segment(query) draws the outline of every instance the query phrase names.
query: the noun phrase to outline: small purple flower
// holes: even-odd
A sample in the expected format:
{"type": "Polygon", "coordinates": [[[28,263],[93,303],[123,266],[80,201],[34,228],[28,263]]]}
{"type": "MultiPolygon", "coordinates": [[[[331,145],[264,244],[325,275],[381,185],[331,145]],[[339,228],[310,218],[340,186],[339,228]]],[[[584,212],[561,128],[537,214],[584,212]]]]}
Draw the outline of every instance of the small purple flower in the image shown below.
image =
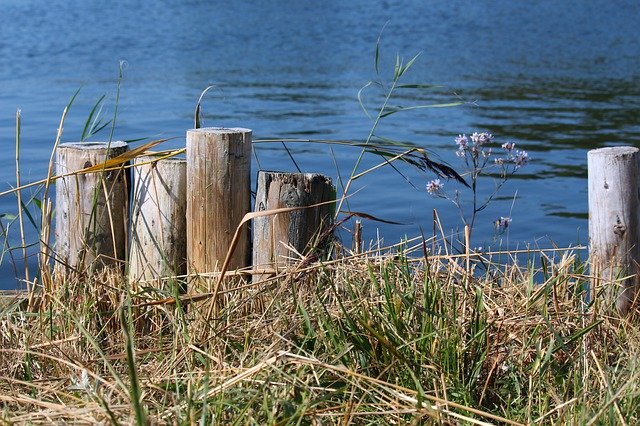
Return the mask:
{"type": "Polygon", "coordinates": [[[494,137],[493,136],[493,135],[487,132],[480,133],[474,132],[471,136],[470,138],[474,145],[475,146],[480,147],[487,143],[493,142],[494,137]]]}
{"type": "Polygon", "coordinates": [[[440,195],[443,189],[444,185],[440,180],[441,179],[436,179],[429,181],[426,186],[426,190],[432,195],[440,195]]]}
{"type": "Polygon", "coordinates": [[[499,230],[506,230],[509,226],[512,220],[510,217],[500,217],[500,219],[496,220],[495,223],[495,227],[499,230]]]}
{"type": "Polygon", "coordinates": [[[502,144],[502,148],[510,152],[515,148],[515,143],[511,142],[507,142],[502,144]]]}
{"type": "Polygon", "coordinates": [[[465,155],[465,150],[467,149],[468,145],[468,139],[466,135],[462,134],[455,138],[455,142],[458,146],[458,150],[456,152],[456,156],[463,158],[465,155]]]}
{"type": "Polygon", "coordinates": [[[527,152],[523,150],[522,151],[518,150],[516,150],[513,157],[513,161],[516,169],[521,167],[527,164],[529,160],[529,156],[527,152]]]}
{"type": "Polygon", "coordinates": [[[455,141],[458,146],[460,150],[464,150],[468,145],[468,139],[466,135],[464,134],[462,134],[455,138],[455,141]]]}

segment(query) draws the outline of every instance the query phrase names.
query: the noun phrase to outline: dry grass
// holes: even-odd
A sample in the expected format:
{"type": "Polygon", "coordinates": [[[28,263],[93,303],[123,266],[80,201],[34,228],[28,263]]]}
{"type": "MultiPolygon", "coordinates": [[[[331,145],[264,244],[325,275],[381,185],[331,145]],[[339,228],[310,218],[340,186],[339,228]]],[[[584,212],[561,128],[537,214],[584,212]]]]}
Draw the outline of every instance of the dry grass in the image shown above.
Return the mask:
{"type": "MultiPolygon", "coordinates": [[[[116,423],[321,424],[576,424],[595,423],[636,424],[640,419],[639,357],[640,333],[630,322],[605,316],[606,309],[583,305],[584,266],[574,253],[530,253],[527,266],[501,265],[486,254],[467,263],[464,256],[420,256],[421,252],[401,246],[289,270],[272,279],[251,285],[231,276],[218,293],[220,307],[211,318],[207,293],[175,299],[176,292],[165,282],[164,289],[138,282],[131,290],[119,274],[110,272],[58,282],[48,300],[31,313],[21,304],[4,305],[0,318],[0,382],[1,418],[10,423],[116,423]]],[[[193,277],[185,284],[195,287],[193,277]]]]}
{"type": "MultiPolygon", "coordinates": [[[[55,257],[50,239],[52,211],[48,188],[56,178],[50,165],[47,179],[11,189],[0,196],[44,184],[44,192],[40,204],[40,270],[28,296],[5,297],[0,307],[0,421],[9,424],[77,423],[82,424],[248,424],[252,425],[409,424],[640,424],[640,333],[633,319],[612,317],[602,288],[585,304],[588,265],[572,250],[451,255],[444,243],[441,256],[436,242],[415,241],[356,254],[336,246],[332,260],[314,261],[304,259],[274,277],[257,282],[245,279],[249,271],[175,278],[171,280],[129,283],[119,271],[79,267],[92,273],[63,277],[62,269],[52,275],[48,259],[55,257]]],[[[455,178],[454,170],[430,160],[422,149],[376,146],[374,135],[380,119],[399,111],[386,108],[397,82],[415,59],[404,65],[398,57],[394,79],[364,144],[353,144],[362,150],[342,192],[341,204],[349,194],[349,184],[362,175],[357,166],[365,152],[385,157],[381,166],[398,159],[420,169],[455,178]]],[[[106,163],[72,173],[79,174],[118,169],[159,141],[155,140],[106,163]]],[[[105,125],[96,120],[82,132],[90,136],[105,125]]],[[[55,145],[61,140],[64,111],[55,145]]],[[[111,123],[111,140],[117,114],[117,105],[111,123]]],[[[468,229],[464,246],[470,247],[468,229]]]]}

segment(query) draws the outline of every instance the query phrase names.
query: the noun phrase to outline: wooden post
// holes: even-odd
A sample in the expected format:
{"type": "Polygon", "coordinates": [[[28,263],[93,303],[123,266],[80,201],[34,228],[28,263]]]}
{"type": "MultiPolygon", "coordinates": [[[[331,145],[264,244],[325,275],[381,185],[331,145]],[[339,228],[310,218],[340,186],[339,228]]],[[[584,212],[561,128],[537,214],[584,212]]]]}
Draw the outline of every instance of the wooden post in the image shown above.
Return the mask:
{"type": "MultiPolygon", "coordinates": [[[[73,270],[82,270],[87,266],[99,265],[106,266],[122,265],[121,261],[125,259],[126,238],[127,232],[129,182],[127,169],[123,168],[116,170],[73,175],[58,179],[56,183],[56,259],[66,272],[73,270]]],[[[61,175],[103,163],[108,159],[125,153],[129,146],[124,142],[78,142],[61,144],[57,149],[56,164],[56,174],[61,175]]]]}
{"type": "Polygon", "coordinates": [[[605,285],[605,299],[608,305],[615,304],[620,315],[628,313],[634,303],[638,286],[638,264],[640,257],[640,149],[632,147],[612,147],[588,151],[589,240],[592,275],[597,278],[594,283],[594,291],[598,290],[599,285],[605,285]]]}
{"type": "MultiPolygon", "coordinates": [[[[197,273],[212,272],[222,267],[237,228],[246,213],[250,212],[251,200],[251,181],[250,176],[251,154],[251,130],[242,128],[201,128],[187,131],[186,142],[187,174],[187,254],[189,273],[197,273]]],[[[230,270],[248,266],[250,253],[249,232],[245,225],[229,265],[230,270]]]]}
{"type": "MultiPolygon", "coordinates": [[[[288,265],[303,256],[311,254],[312,249],[323,250],[325,245],[317,239],[332,223],[334,207],[332,203],[325,205],[255,218],[253,226],[253,264],[255,269],[276,268],[288,265]]],[[[256,198],[256,211],[270,210],[289,207],[305,207],[335,199],[335,191],[330,178],[317,174],[302,174],[269,172],[261,171],[258,175],[258,182],[256,198]]],[[[256,275],[254,280],[261,280],[262,276],[256,275]]]]}
{"type": "Polygon", "coordinates": [[[132,282],[143,280],[147,281],[159,278],[186,274],[186,160],[174,157],[159,160],[153,156],[144,156],[136,158],[133,170],[133,185],[131,237],[128,278],[132,282]]]}
{"type": "Polygon", "coordinates": [[[353,243],[353,253],[358,254],[362,253],[363,248],[362,231],[362,224],[361,220],[355,220],[354,226],[353,243]]]}

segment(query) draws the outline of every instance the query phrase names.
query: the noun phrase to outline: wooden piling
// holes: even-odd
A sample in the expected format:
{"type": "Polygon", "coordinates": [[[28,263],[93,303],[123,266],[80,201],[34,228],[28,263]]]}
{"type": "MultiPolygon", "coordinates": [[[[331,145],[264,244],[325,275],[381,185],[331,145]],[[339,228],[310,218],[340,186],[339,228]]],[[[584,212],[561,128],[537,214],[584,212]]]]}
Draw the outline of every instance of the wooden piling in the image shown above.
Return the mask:
{"type": "MultiPolygon", "coordinates": [[[[122,266],[125,258],[128,212],[129,184],[128,171],[123,168],[112,170],[70,175],[56,180],[56,240],[55,259],[64,272],[81,271],[90,266],[122,266]]],[[[128,148],[126,142],[82,142],[61,144],[56,151],[56,174],[61,175],[104,163],[108,159],[125,153],[128,148]]]]}
{"type": "Polygon", "coordinates": [[[174,157],[160,159],[153,156],[143,156],[136,158],[133,170],[133,186],[131,236],[128,277],[131,282],[155,280],[164,277],[173,277],[186,274],[186,159],[174,157]]]}
{"type": "Polygon", "coordinates": [[[361,220],[355,220],[354,226],[353,239],[353,253],[358,254],[362,253],[363,248],[362,229],[362,224],[361,220]]]}
{"type": "MultiPolygon", "coordinates": [[[[198,273],[213,272],[221,268],[233,239],[235,231],[246,213],[250,212],[251,200],[251,181],[250,176],[251,154],[251,130],[242,128],[201,128],[187,131],[186,142],[187,174],[187,254],[189,273],[198,273]]],[[[249,231],[245,225],[241,233],[228,269],[232,270],[248,266],[250,257],[249,231]]]]}
{"type": "MultiPolygon", "coordinates": [[[[303,256],[320,255],[325,246],[326,241],[319,241],[319,237],[331,226],[335,206],[331,204],[324,205],[255,218],[253,225],[253,264],[255,269],[276,269],[289,265],[303,256]],[[319,251],[312,253],[314,249],[319,251]]],[[[306,207],[335,199],[335,191],[330,178],[319,174],[282,173],[261,171],[258,175],[258,183],[256,197],[256,211],[272,210],[280,208],[297,207],[306,207]]],[[[255,280],[263,279],[263,275],[255,275],[255,280]]]]}
{"type": "Polygon", "coordinates": [[[632,147],[612,147],[588,151],[589,242],[592,274],[595,278],[593,288],[596,293],[604,286],[605,301],[610,305],[615,305],[619,313],[624,315],[630,311],[637,295],[640,252],[640,149],[632,147]]]}

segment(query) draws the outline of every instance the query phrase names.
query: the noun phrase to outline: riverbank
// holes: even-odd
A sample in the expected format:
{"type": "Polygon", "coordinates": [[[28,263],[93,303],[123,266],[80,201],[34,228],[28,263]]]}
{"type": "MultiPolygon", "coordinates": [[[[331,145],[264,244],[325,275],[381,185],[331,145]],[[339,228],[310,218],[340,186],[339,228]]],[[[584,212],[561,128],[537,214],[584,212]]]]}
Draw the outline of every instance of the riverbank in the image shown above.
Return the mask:
{"type": "Polygon", "coordinates": [[[583,303],[588,278],[579,250],[530,251],[524,264],[517,265],[514,253],[481,253],[467,257],[432,251],[439,245],[417,240],[410,243],[354,255],[345,249],[334,260],[295,265],[275,277],[251,283],[226,279],[214,305],[210,292],[187,296],[175,293],[180,284],[194,285],[203,278],[191,277],[182,282],[149,285],[134,283],[130,288],[118,274],[110,273],[56,284],[48,297],[39,300],[40,310],[31,312],[16,304],[2,308],[0,319],[0,395],[3,420],[20,423],[73,422],[248,424],[400,424],[430,422],[453,424],[597,424],[611,419],[620,424],[634,424],[639,420],[640,334],[630,321],[613,318],[597,294],[590,306],[583,303]]]}

